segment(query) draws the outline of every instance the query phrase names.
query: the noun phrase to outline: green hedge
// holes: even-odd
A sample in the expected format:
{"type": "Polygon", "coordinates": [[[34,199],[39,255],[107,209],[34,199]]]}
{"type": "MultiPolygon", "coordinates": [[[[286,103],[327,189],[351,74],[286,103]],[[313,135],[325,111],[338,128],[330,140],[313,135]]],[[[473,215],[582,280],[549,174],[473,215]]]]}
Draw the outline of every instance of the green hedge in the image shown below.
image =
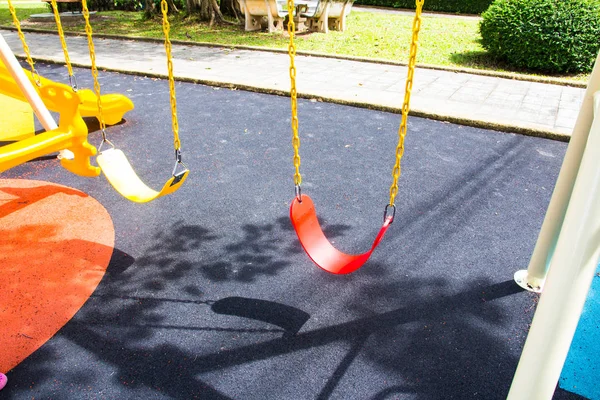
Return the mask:
{"type": "MultiPolygon", "coordinates": [[[[480,14],[486,10],[493,1],[494,0],[425,0],[423,9],[427,11],[434,11],[467,14],[480,14]]],[[[354,4],[368,5],[397,8],[415,9],[415,0],[356,0],[354,4]]]]}
{"type": "Polygon", "coordinates": [[[600,0],[496,0],[482,16],[480,27],[483,47],[492,55],[516,67],[554,73],[578,73],[591,71],[592,67],[600,46],[600,0]]]}

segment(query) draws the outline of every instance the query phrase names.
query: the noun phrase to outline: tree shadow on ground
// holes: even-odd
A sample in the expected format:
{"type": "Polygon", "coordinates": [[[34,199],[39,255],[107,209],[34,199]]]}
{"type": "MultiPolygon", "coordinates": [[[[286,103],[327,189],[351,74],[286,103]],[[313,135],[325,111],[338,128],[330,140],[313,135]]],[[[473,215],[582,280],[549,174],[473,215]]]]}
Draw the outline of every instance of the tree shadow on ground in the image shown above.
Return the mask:
{"type": "Polygon", "coordinates": [[[557,78],[573,78],[578,76],[578,74],[562,74],[543,71],[534,71],[523,68],[516,67],[505,61],[497,58],[491,55],[486,51],[466,51],[468,52],[454,53],[449,57],[451,62],[462,67],[490,71],[495,71],[528,75],[542,75],[557,78]]]}
{"type": "Polygon", "coordinates": [[[527,71],[514,68],[504,62],[495,58],[486,51],[466,51],[468,52],[454,53],[449,57],[451,62],[466,68],[483,69],[491,69],[503,70],[513,72],[519,72],[526,73],[527,71]]]}
{"type": "MultiPolygon", "coordinates": [[[[446,280],[435,278],[408,278],[396,281],[375,282],[360,283],[355,302],[348,306],[358,314],[355,319],[302,331],[302,325],[311,311],[292,306],[305,288],[299,287],[280,303],[249,299],[237,303],[238,311],[213,309],[215,305],[231,302],[231,297],[211,298],[211,284],[202,268],[204,261],[195,262],[185,258],[205,249],[219,237],[204,227],[179,222],[157,234],[143,255],[136,260],[116,249],[103,284],[78,316],[58,333],[57,339],[76,345],[77,351],[94,356],[95,362],[117,371],[104,385],[118,387],[119,396],[135,396],[139,389],[178,399],[217,399],[240,398],[236,388],[216,389],[209,375],[263,361],[273,362],[273,369],[289,356],[309,350],[334,348],[342,344],[348,349],[337,353],[333,362],[313,364],[314,369],[326,369],[329,377],[325,383],[311,380],[315,371],[298,371],[299,376],[287,377],[313,383],[306,387],[306,398],[326,399],[352,386],[348,381],[356,378],[356,369],[375,364],[388,379],[404,381],[402,386],[392,384],[372,397],[378,399],[396,396],[400,390],[420,399],[449,398],[502,398],[494,382],[507,386],[516,360],[495,332],[503,328],[505,311],[498,301],[516,294],[521,290],[510,281],[499,283],[483,281],[467,285],[457,293],[446,280]],[[356,311],[365,298],[374,304],[403,305],[384,312],[374,306],[356,311]],[[228,318],[226,324],[210,315],[214,310],[228,318]],[[246,341],[236,342],[235,335],[247,335],[246,341]],[[252,319],[265,322],[261,325],[250,323],[252,319]],[[203,278],[197,286],[199,270],[203,278]],[[281,310],[291,310],[287,316],[281,310]]],[[[10,374],[17,386],[8,393],[17,396],[37,393],[26,383],[34,376],[39,387],[54,381],[56,361],[64,357],[57,348],[50,345],[42,348],[10,374]]],[[[272,242],[262,233],[279,231],[272,227],[247,226],[246,232],[253,233],[228,249],[234,253],[230,261],[222,261],[225,267],[233,268],[245,252],[261,254],[277,251],[284,255],[291,244],[286,241],[272,242]]],[[[81,389],[96,384],[95,375],[90,370],[69,368],[61,372],[61,379],[81,389]]],[[[265,275],[258,265],[251,273],[231,277],[234,282],[244,283],[265,275]]],[[[254,393],[254,397],[277,398],[277,390],[265,386],[264,393],[254,393]]],[[[385,271],[387,266],[374,264],[370,268],[385,271]]],[[[280,258],[288,266],[293,254],[280,258]]],[[[334,286],[328,290],[333,296],[337,290],[334,286]]],[[[263,260],[268,264],[273,262],[268,256],[263,260]]],[[[238,375],[240,383],[247,378],[238,375]]]]}
{"type": "MultiPolygon", "coordinates": [[[[303,382],[302,398],[351,398],[359,388],[362,398],[473,399],[501,399],[506,395],[531,314],[523,313],[534,301],[510,280],[498,281],[487,279],[456,281],[439,276],[394,274],[401,261],[404,271],[420,271],[436,248],[444,244],[478,207],[485,207],[485,193],[509,181],[513,170],[523,161],[523,138],[510,139],[476,168],[465,170],[455,180],[444,185],[426,202],[418,205],[431,212],[420,215],[411,210],[390,245],[402,244],[402,261],[391,256],[386,262],[370,262],[368,272],[344,278],[314,274],[312,283],[285,280],[301,251],[287,217],[281,216],[272,223],[242,225],[237,237],[225,239],[207,227],[178,221],[156,233],[136,260],[116,249],[102,285],[78,315],[61,330],[53,342],[42,348],[11,373],[9,395],[42,397],[52,389],[57,397],[69,398],[68,392],[102,387],[107,397],[124,398],[145,395],[182,399],[224,399],[248,396],[261,399],[280,398],[282,388],[303,382]],[[278,302],[250,298],[235,311],[216,313],[209,307],[237,296],[232,291],[242,292],[268,281],[265,291],[285,283],[285,293],[278,302]],[[94,370],[62,367],[61,380],[70,384],[54,389],[57,364],[85,356],[94,361],[94,370]],[[245,393],[258,362],[265,370],[259,393],[245,393]],[[298,370],[293,362],[295,355],[312,351],[320,355],[298,370]],[[222,385],[221,375],[234,375],[235,386],[222,385]],[[334,316],[317,324],[314,316],[325,311],[334,316]],[[290,375],[275,374],[286,367],[294,369],[290,375]],[[450,221],[441,228],[438,222],[443,214],[450,221]],[[291,308],[288,319],[279,310],[291,308]],[[77,355],[60,353],[74,348],[77,355]],[[102,370],[102,381],[98,383],[98,370],[102,370]],[[33,388],[29,383],[34,376],[37,383],[33,388]],[[301,325],[297,315],[308,320],[301,325]],[[326,298],[326,303],[313,299],[326,298]]],[[[323,223],[329,237],[343,236],[348,227],[323,223]]]]}
{"type": "MultiPolygon", "coordinates": [[[[340,343],[348,343],[349,349],[336,365],[330,365],[330,377],[322,388],[306,387],[308,393],[318,389],[317,399],[330,398],[352,368],[364,364],[362,357],[386,370],[385,376],[400,377],[407,383],[401,389],[420,399],[447,398],[482,398],[491,399],[503,397],[493,382],[510,382],[511,367],[516,360],[506,354],[505,345],[483,328],[488,324],[501,326],[499,307],[492,302],[520,291],[511,281],[444,296],[413,296],[406,306],[386,312],[300,333],[294,336],[285,336],[225,350],[197,341],[197,351],[189,351],[171,341],[154,346],[144,346],[142,341],[167,330],[191,329],[184,326],[166,326],[148,323],[147,315],[166,301],[159,299],[139,302],[136,306],[125,306],[121,298],[121,312],[116,322],[113,314],[101,312],[67,325],[60,333],[60,337],[76,345],[118,371],[111,383],[122,382],[125,393],[144,387],[171,398],[186,399],[218,399],[235,398],[240,395],[233,387],[231,394],[218,391],[202,379],[202,375],[242,366],[258,361],[273,359],[310,349],[322,348],[340,343]]],[[[35,375],[37,382],[51,379],[55,376],[50,364],[61,355],[43,348],[11,376],[15,382],[35,375]]],[[[65,381],[89,385],[88,371],[69,371],[60,377],[65,381]]],[[[399,393],[395,385],[379,392],[372,398],[381,399],[399,393]]],[[[409,279],[402,287],[427,287],[431,282],[409,279]]],[[[276,394],[266,389],[265,398],[276,398],[276,394]]],[[[102,301],[111,303],[110,298],[103,296],[102,301]]]]}

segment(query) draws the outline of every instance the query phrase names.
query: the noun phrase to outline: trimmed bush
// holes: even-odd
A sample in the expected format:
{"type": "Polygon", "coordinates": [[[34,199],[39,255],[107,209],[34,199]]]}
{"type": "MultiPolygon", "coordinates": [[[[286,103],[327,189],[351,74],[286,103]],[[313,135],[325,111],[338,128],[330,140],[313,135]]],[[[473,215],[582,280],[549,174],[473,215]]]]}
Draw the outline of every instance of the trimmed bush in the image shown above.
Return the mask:
{"type": "MultiPolygon", "coordinates": [[[[429,11],[470,14],[480,14],[487,9],[493,0],[425,0],[423,9],[429,11]]],[[[356,0],[354,4],[371,5],[376,6],[397,8],[416,9],[415,0],[356,0]]]]}
{"type": "Polygon", "coordinates": [[[495,0],[483,15],[480,27],[483,47],[493,56],[515,67],[552,73],[578,73],[591,71],[600,46],[600,0],[495,0]]]}

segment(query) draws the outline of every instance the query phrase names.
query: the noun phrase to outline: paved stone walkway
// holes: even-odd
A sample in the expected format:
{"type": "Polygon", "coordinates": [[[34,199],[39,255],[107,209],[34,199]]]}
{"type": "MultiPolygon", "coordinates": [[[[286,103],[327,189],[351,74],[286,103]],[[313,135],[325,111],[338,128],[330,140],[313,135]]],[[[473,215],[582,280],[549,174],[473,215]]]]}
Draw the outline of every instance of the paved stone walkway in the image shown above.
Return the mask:
{"type": "MultiPolygon", "coordinates": [[[[461,123],[485,126],[496,126],[500,129],[552,136],[570,136],[586,89],[455,72],[418,68],[416,72],[411,101],[411,109],[420,115],[461,123]]],[[[407,67],[400,66],[313,56],[297,56],[297,87],[300,96],[318,97],[331,101],[399,110],[403,100],[407,67]]],[[[207,83],[238,86],[247,89],[285,92],[289,90],[289,56],[285,53],[180,44],[173,44],[174,70],[176,77],[207,83]]],[[[163,43],[157,42],[95,38],[98,67],[119,71],[133,71],[137,73],[167,75],[163,43]]],[[[34,56],[39,59],[64,62],[58,36],[27,32],[28,44],[34,56]]],[[[67,41],[72,63],[90,65],[86,37],[68,36],[67,41]]],[[[12,50],[18,55],[24,54],[16,32],[8,30],[0,30],[12,50]]]]}

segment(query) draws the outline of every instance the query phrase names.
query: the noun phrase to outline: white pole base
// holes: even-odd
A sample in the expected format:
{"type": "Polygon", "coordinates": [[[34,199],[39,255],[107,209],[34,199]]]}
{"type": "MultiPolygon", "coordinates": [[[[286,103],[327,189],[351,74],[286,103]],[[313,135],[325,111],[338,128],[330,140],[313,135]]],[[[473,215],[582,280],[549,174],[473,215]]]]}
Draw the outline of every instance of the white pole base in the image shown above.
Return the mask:
{"type": "Polygon", "coordinates": [[[528,273],[528,270],[518,270],[514,275],[514,279],[517,284],[524,289],[536,293],[541,293],[543,289],[544,283],[545,280],[531,277],[528,273]]]}

